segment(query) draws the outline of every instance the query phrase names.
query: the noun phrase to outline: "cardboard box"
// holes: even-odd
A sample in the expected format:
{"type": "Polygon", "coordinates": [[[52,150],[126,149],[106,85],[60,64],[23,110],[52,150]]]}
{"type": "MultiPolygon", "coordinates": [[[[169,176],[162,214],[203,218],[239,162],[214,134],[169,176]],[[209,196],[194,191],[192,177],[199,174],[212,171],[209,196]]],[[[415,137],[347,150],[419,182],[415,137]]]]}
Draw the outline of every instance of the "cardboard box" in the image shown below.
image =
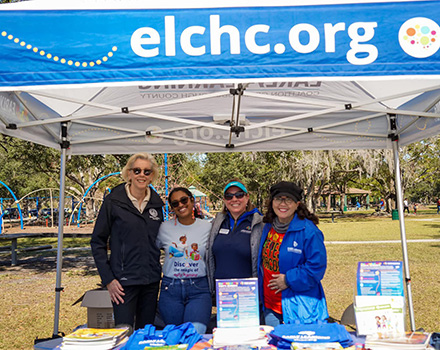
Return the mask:
{"type": "Polygon", "coordinates": [[[92,328],[114,328],[114,320],[112,304],[110,298],[108,290],[89,290],[84,294],[83,299],[81,303],[81,307],[87,307],[87,327],[92,328]]]}

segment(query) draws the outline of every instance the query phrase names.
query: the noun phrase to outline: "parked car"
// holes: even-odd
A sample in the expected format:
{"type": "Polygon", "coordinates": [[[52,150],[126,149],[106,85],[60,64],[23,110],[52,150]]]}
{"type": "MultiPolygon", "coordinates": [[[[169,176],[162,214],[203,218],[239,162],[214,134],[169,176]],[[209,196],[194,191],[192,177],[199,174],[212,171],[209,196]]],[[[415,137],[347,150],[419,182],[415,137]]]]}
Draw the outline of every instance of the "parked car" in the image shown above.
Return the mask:
{"type": "Polygon", "coordinates": [[[3,219],[18,219],[19,217],[19,213],[18,208],[6,208],[3,212],[3,219]]]}
{"type": "MultiPolygon", "coordinates": [[[[40,215],[44,217],[46,216],[50,216],[52,215],[51,208],[44,208],[40,210],[40,215]]],[[[58,209],[56,208],[53,209],[53,213],[55,216],[58,212],[58,209]]]]}
{"type": "Polygon", "coordinates": [[[35,217],[38,215],[38,209],[32,209],[28,210],[28,215],[35,217]]]}

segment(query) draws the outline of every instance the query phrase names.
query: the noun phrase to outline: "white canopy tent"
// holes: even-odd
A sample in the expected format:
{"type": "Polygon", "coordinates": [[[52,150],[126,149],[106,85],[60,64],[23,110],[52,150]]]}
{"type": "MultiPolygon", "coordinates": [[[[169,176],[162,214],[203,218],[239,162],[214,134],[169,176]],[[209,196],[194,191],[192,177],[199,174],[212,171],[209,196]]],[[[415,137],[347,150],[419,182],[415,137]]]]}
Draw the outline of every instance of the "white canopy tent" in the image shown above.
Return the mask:
{"type": "MultiPolygon", "coordinates": [[[[0,132],[61,150],[60,193],[64,193],[65,164],[68,154],[117,154],[147,151],[152,153],[343,149],[392,149],[395,157],[397,197],[411,328],[415,329],[402,200],[398,152],[400,146],[440,133],[440,65],[439,55],[440,41],[440,8],[437,1],[246,1],[188,1],[184,2],[166,1],[156,4],[140,0],[51,1],[35,0],[21,3],[0,5],[0,132]]],[[[61,279],[63,227],[59,227],[54,333],[58,334],[61,279]]],[[[60,195],[59,208],[64,207],[64,197],[60,195]]]]}

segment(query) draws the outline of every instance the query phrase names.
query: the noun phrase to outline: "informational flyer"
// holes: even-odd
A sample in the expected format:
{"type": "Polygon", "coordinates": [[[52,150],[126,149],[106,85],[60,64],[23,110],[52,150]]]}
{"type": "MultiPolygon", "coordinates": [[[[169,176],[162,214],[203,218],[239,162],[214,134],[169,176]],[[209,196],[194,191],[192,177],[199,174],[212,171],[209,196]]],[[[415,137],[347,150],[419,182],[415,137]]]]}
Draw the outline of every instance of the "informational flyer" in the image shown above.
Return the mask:
{"type": "Polygon", "coordinates": [[[356,296],[355,301],[355,311],[357,331],[357,335],[380,335],[384,337],[387,337],[398,334],[403,334],[405,331],[405,314],[404,297],[400,296],[356,296]]]}
{"type": "Polygon", "coordinates": [[[246,279],[220,279],[216,280],[217,319],[217,327],[246,327],[259,326],[260,321],[259,316],[258,278],[248,278],[246,279]]]}
{"type": "Polygon", "coordinates": [[[383,296],[404,296],[403,275],[403,265],[401,261],[376,261],[372,262],[358,262],[357,281],[357,295],[364,296],[370,295],[383,296]]]}

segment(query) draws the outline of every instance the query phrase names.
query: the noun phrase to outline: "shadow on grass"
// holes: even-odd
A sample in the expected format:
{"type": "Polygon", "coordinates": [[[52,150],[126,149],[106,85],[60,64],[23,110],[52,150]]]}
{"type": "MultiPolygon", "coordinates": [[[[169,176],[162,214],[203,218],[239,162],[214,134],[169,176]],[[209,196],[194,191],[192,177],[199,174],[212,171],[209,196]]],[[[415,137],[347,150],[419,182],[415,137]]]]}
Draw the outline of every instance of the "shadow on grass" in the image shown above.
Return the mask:
{"type": "MultiPolygon", "coordinates": [[[[32,254],[27,253],[19,254],[18,259],[18,264],[15,266],[11,266],[11,256],[2,256],[0,259],[0,272],[5,272],[24,271],[36,273],[42,273],[55,272],[57,267],[57,261],[56,253],[52,252],[42,252],[38,253],[32,254]]],[[[67,253],[65,252],[63,256],[63,263],[62,265],[63,273],[74,270],[76,275],[77,274],[84,276],[96,276],[98,273],[92,256],[91,255],[90,251],[80,251],[73,253],[71,252],[67,253]]]]}
{"type": "Polygon", "coordinates": [[[440,229],[440,224],[438,223],[426,223],[422,226],[424,226],[436,229],[440,229]]]}

